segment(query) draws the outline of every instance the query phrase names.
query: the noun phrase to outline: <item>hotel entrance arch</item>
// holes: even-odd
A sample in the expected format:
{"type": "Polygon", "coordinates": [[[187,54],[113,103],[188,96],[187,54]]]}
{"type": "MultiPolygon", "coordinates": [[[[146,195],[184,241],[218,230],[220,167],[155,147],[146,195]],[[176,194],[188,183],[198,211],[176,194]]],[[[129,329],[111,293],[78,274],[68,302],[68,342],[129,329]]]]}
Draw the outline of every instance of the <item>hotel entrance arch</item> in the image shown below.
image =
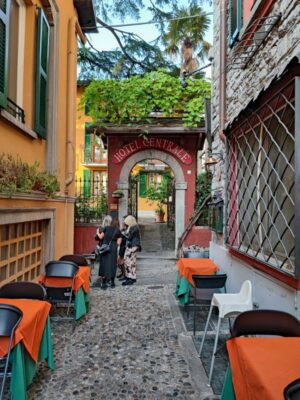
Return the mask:
{"type": "Polygon", "coordinates": [[[184,178],[184,174],[181,166],[177,160],[171,154],[155,149],[148,149],[136,153],[130,156],[125,162],[121,170],[118,184],[118,188],[122,189],[124,193],[124,197],[119,200],[119,214],[120,218],[128,213],[128,197],[130,185],[129,183],[130,175],[132,168],[139,162],[146,159],[156,159],[161,161],[170,166],[174,173],[175,179],[175,249],[177,246],[178,239],[184,231],[185,223],[185,192],[187,188],[187,184],[184,178]]]}

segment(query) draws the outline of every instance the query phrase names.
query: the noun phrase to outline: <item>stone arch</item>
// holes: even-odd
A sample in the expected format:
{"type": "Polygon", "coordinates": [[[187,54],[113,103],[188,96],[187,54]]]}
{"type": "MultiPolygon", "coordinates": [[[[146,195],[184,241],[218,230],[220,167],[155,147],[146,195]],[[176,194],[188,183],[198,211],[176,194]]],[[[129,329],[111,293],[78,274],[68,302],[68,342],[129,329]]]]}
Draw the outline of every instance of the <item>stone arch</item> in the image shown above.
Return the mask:
{"type": "Polygon", "coordinates": [[[175,250],[177,246],[178,239],[184,231],[185,221],[185,193],[187,186],[182,168],[179,163],[172,155],[159,150],[149,149],[134,154],[125,161],[120,173],[120,179],[118,183],[118,188],[122,189],[124,193],[124,197],[119,200],[119,213],[120,217],[127,214],[128,206],[129,175],[133,167],[139,162],[146,159],[156,159],[161,161],[168,165],[172,168],[175,178],[175,250]]]}

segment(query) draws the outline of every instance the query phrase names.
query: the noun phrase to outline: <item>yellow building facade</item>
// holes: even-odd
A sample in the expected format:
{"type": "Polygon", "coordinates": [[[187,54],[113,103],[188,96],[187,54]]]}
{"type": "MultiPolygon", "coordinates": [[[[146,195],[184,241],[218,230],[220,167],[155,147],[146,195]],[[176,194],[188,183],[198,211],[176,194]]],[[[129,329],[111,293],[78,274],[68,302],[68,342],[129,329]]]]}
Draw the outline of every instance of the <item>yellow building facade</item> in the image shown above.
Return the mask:
{"type": "MultiPolygon", "coordinates": [[[[29,191],[25,193],[18,192],[11,194],[0,192],[0,284],[15,280],[33,280],[42,272],[45,264],[65,254],[73,252],[74,230],[76,119],[77,40],[85,41],[85,32],[96,32],[96,20],[92,0],[5,0],[0,2],[0,145],[2,156],[20,160],[30,166],[38,161],[40,171],[47,171],[56,175],[61,188],[53,199],[42,193],[29,191]]],[[[5,171],[0,178],[5,180],[5,171]]]]}

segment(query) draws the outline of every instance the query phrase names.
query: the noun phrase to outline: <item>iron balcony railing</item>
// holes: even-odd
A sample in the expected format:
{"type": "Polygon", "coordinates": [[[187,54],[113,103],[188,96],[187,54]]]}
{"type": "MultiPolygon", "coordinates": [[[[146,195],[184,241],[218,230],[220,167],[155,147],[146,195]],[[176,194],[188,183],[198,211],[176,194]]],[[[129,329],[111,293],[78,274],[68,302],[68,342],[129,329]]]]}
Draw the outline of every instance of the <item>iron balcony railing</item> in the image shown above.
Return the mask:
{"type": "Polygon", "coordinates": [[[7,100],[7,104],[6,111],[16,118],[18,121],[24,124],[25,122],[25,114],[24,110],[15,103],[15,102],[8,98],[7,100]]]}
{"type": "Polygon", "coordinates": [[[107,178],[97,179],[99,178],[91,179],[77,178],[75,181],[76,194],[75,209],[75,223],[101,223],[108,210],[107,199],[107,178]]]}

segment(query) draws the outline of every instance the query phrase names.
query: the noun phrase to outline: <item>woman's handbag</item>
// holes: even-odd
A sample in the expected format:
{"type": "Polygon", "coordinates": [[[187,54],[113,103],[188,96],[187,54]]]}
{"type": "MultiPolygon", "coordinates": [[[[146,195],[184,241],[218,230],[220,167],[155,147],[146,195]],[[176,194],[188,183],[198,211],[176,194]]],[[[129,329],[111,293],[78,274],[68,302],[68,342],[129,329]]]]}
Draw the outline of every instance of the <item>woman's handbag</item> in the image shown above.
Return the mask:
{"type": "Polygon", "coordinates": [[[101,255],[109,253],[111,249],[110,246],[111,241],[109,244],[103,244],[100,246],[99,247],[98,252],[99,250],[99,255],[101,255]]]}
{"type": "Polygon", "coordinates": [[[97,255],[95,256],[107,254],[111,251],[111,247],[110,246],[113,239],[117,230],[117,229],[113,232],[112,238],[109,243],[109,244],[96,245],[95,253],[97,255]]]}

